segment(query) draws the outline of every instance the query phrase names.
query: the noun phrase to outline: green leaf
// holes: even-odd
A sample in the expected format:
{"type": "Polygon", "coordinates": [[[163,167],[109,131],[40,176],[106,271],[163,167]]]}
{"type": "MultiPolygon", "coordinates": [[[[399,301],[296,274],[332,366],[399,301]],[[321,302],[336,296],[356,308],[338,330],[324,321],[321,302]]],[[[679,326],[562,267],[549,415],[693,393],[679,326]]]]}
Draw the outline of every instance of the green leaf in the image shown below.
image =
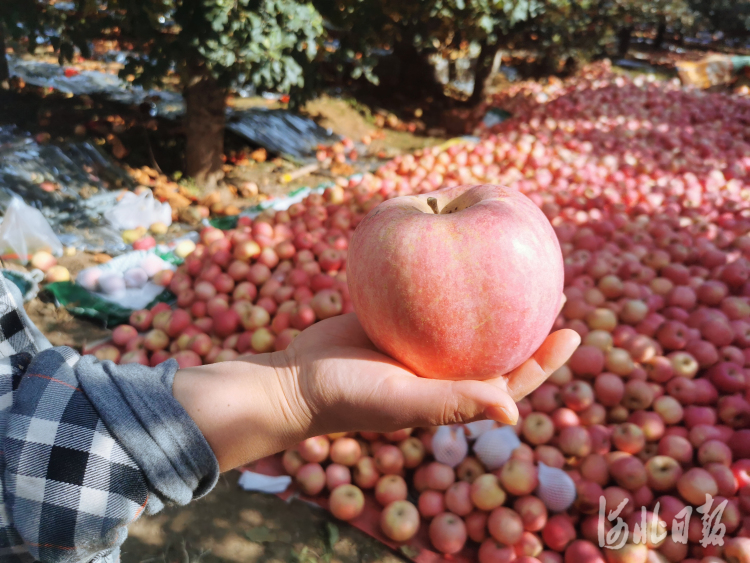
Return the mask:
{"type": "Polygon", "coordinates": [[[328,548],[332,550],[334,546],[338,541],[340,536],[338,527],[334,523],[330,522],[326,522],[326,530],[327,534],[326,536],[327,544],[328,548]]]}

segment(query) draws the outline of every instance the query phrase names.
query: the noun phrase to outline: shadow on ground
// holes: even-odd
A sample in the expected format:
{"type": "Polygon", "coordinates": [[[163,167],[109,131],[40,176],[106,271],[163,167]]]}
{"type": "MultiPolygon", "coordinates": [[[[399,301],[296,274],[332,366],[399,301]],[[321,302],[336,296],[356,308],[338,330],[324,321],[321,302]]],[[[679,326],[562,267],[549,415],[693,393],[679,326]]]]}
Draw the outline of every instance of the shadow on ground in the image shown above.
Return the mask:
{"type": "Polygon", "coordinates": [[[129,538],[122,547],[121,556],[122,563],[204,563],[225,562],[248,563],[262,562],[275,563],[401,563],[406,560],[396,555],[386,547],[349,525],[332,519],[326,512],[297,500],[288,503],[274,496],[242,491],[236,484],[240,473],[233,471],[222,476],[214,492],[186,507],[171,507],[154,516],[145,516],[131,525],[129,538]]]}

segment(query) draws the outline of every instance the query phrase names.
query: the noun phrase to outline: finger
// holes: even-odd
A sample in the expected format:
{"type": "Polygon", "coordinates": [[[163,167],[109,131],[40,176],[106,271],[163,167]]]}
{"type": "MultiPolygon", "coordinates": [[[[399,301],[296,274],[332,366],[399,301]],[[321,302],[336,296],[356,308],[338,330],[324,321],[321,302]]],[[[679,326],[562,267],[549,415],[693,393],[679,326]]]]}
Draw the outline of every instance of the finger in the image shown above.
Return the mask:
{"type": "Polygon", "coordinates": [[[499,386],[476,380],[453,381],[435,380],[417,377],[404,376],[390,381],[386,392],[390,398],[391,407],[394,411],[407,413],[410,418],[409,426],[431,426],[469,422],[486,418],[490,418],[508,424],[515,424],[518,418],[518,412],[515,402],[507,392],[499,386]]]}
{"type": "Polygon", "coordinates": [[[544,382],[554,371],[558,369],[568,360],[580,343],[580,337],[577,332],[569,329],[562,329],[549,335],[541,346],[533,356],[518,368],[506,376],[509,394],[515,400],[520,400],[531,392],[544,382]]]}

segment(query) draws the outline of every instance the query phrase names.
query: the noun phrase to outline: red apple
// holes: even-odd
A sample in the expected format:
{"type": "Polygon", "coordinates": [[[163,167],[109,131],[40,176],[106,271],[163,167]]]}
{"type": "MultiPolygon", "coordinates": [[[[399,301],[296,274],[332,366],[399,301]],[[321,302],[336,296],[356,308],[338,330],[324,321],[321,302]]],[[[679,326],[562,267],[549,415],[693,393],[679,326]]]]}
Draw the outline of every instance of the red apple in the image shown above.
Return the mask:
{"type": "Polygon", "coordinates": [[[411,503],[404,500],[391,503],[381,512],[380,525],[383,532],[388,538],[399,543],[407,541],[413,537],[418,531],[420,522],[419,513],[416,507],[411,503]]]}
{"type": "Polygon", "coordinates": [[[539,346],[547,335],[559,311],[563,285],[563,265],[558,241],[547,219],[537,206],[519,192],[495,186],[448,187],[428,195],[399,197],[383,202],[360,223],[350,243],[347,270],[351,299],[367,334],[378,347],[419,374],[442,379],[488,378],[509,372],[528,358],[539,346]],[[447,239],[461,251],[453,261],[445,262],[447,239]],[[446,303],[454,303],[462,312],[454,315],[445,309],[446,303]],[[434,272],[439,264],[440,276],[426,276],[425,272],[434,272]],[[476,268],[477,260],[484,262],[484,268],[476,268]],[[482,331],[475,330],[477,322],[482,322],[482,331]],[[466,276],[465,271],[473,271],[476,275],[466,276]],[[503,303],[501,310],[494,303],[503,303]]]}
{"type": "Polygon", "coordinates": [[[337,518],[346,521],[352,520],[360,515],[364,508],[364,496],[361,490],[354,485],[348,484],[343,484],[334,489],[331,494],[329,500],[329,507],[332,514],[337,518]]]}

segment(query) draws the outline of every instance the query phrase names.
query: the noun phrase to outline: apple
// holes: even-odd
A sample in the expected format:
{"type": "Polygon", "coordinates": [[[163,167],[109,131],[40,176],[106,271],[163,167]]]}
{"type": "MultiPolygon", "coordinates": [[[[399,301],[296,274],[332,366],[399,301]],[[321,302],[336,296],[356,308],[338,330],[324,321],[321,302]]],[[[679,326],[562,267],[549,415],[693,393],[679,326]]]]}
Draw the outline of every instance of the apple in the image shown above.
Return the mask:
{"type": "Polygon", "coordinates": [[[522,424],[522,433],[525,439],[530,443],[534,445],[538,445],[545,444],[551,440],[555,432],[555,426],[551,418],[546,414],[539,412],[533,412],[525,417],[522,424]]]}
{"type": "Polygon", "coordinates": [[[446,187],[430,194],[398,197],[379,204],[359,225],[350,242],[347,270],[351,299],[365,331],[376,346],[420,375],[442,379],[486,379],[511,371],[534,353],[548,334],[560,308],[563,285],[563,264],[559,243],[548,220],[537,206],[518,191],[490,185],[446,187]],[[461,252],[450,262],[445,261],[447,239],[461,252]],[[425,272],[437,271],[432,263],[439,264],[440,276],[426,277],[425,272]],[[444,308],[451,302],[461,313],[452,314],[444,308]],[[475,268],[478,260],[485,264],[482,269],[475,268]],[[482,331],[476,331],[477,322],[482,322],[482,331]]]}
{"type": "Polygon", "coordinates": [[[591,514],[595,513],[599,510],[600,498],[603,493],[602,487],[593,481],[581,480],[576,483],[576,498],[574,506],[581,514],[591,514]]]}
{"type": "Polygon", "coordinates": [[[718,463],[707,463],[704,467],[713,477],[717,484],[719,495],[727,497],[732,497],[736,494],[739,487],[737,479],[731,469],[731,467],[718,463]]]}
{"type": "Polygon", "coordinates": [[[587,383],[583,381],[572,381],[561,389],[560,394],[564,404],[573,411],[579,412],[589,407],[594,401],[594,392],[592,387],[587,383]]]}
{"type": "Polygon", "coordinates": [[[485,539],[481,544],[477,555],[479,563],[508,563],[518,560],[515,552],[513,548],[507,546],[491,537],[485,539]]]}
{"type": "Polygon", "coordinates": [[[562,429],[559,435],[559,446],[562,452],[567,455],[581,458],[587,456],[591,451],[591,439],[590,435],[585,428],[578,426],[570,426],[562,429]]]}
{"type": "Polygon", "coordinates": [[[405,500],[399,500],[390,504],[381,512],[380,521],[380,527],[384,534],[393,541],[401,543],[409,540],[417,533],[420,523],[419,513],[416,507],[411,503],[405,500]]]}
{"type": "Polygon", "coordinates": [[[470,490],[470,498],[476,508],[485,511],[490,511],[504,504],[507,497],[506,492],[500,487],[498,478],[493,473],[487,473],[477,477],[471,485],[470,490]]]}
{"type": "Polygon", "coordinates": [[[578,376],[589,379],[596,376],[604,370],[605,360],[605,355],[603,350],[596,346],[584,344],[578,347],[569,360],[568,365],[573,373],[578,376]]]}
{"type": "Polygon", "coordinates": [[[326,483],[326,474],[319,463],[308,463],[299,468],[295,476],[295,480],[303,494],[310,496],[316,496],[322,491],[326,483]]]}
{"type": "Polygon", "coordinates": [[[115,363],[119,362],[121,357],[121,353],[119,349],[112,345],[106,344],[96,349],[93,354],[98,360],[103,361],[107,360],[115,363]]]}
{"type": "Polygon", "coordinates": [[[705,503],[707,494],[713,497],[718,494],[718,487],[716,482],[711,473],[701,468],[692,468],[685,472],[679,479],[677,483],[677,489],[680,494],[687,502],[696,506],[700,506],[705,503]]]}
{"type": "Polygon", "coordinates": [[[358,459],[352,471],[353,475],[353,479],[356,485],[363,489],[369,489],[374,488],[380,477],[380,474],[376,466],[374,459],[368,456],[363,456],[358,459]]]}
{"type": "Polygon", "coordinates": [[[384,475],[378,480],[374,490],[375,498],[382,506],[386,506],[398,500],[405,500],[407,497],[407,485],[404,479],[398,475],[384,475]]]}
{"type": "MultiPolygon", "coordinates": [[[[534,454],[535,461],[544,463],[547,466],[561,469],[565,464],[565,458],[562,452],[556,447],[546,445],[536,446],[534,454]]],[[[593,444],[593,437],[592,442],[593,444]]]]}
{"type": "Polygon", "coordinates": [[[330,457],[332,462],[344,465],[349,467],[354,466],[362,454],[360,444],[354,438],[340,437],[332,441],[330,448],[330,457]]]}
{"type": "Polygon", "coordinates": [[[521,517],[524,529],[531,532],[537,532],[543,529],[547,521],[548,514],[547,509],[543,502],[536,496],[529,495],[520,497],[514,502],[513,508],[517,514],[521,517]]]}
{"type": "Polygon", "coordinates": [[[499,481],[505,491],[512,495],[519,496],[527,495],[533,492],[536,488],[538,484],[537,470],[533,462],[511,457],[502,467],[499,471],[499,481]]]}
{"type": "Polygon", "coordinates": [[[731,469],[737,481],[740,488],[747,486],[750,482],[750,460],[746,459],[740,459],[732,464],[731,469]]]}
{"type": "Polygon", "coordinates": [[[420,513],[423,518],[428,519],[432,518],[445,511],[445,497],[443,493],[436,491],[426,490],[420,493],[418,501],[418,508],[420,513]]]}
{"type": "Polygon", "coordinates": [[[628,422],[615,426],[612,432],[611,439],[614,446],[619,450],[631,454],[635,454],[641,451],[645,445],[645,439],[644,432],[635,424],[628,422]]]}
{"type": "Polygon", "coordinates": [[[319,436],[315,437],[309,438],[299,443],[297,447],[300,454],[303,459],[310,463],[321,463],[327,459],[330,451],[330,442],[326,436],[319,436]]]}
{"type": "Polygon", "coordinates": [[[565,550],[564,558],[564,563],[605,563],[604,557],[598,547],[590,541],[578,539],[569,544],[565,550]]]}
{"type": "Polygon", "coordinates": [[[670,425],[678,424],[682,419],[684,415],[683,407],[677,399],[668,395],[664,395],[655,399],[652,405],[653,410],[661,417],[665,424],[670,425]]]}
{"type": "Polygon", "coordinates": [[[644,543],[634,544],[627,543],[615,549],[606,549],[605,553],[607,561],[607,563],[646,563],[648,559],[649,551],[648,547],[644,543]]]}
{"type": "Polygon", "coordinates": [[[489,515],[487,524],[490,535],[497,541],[506,545],[515,545],[521,538],[524,531],[523,522],[520,516],[514,510],[501,506],[492,510],[489,515]]]}
{"type": "Polygon", "coordinates": [[[697,456],[698,461],[703,467],[710,463],[719,463],[728,467],[732,465],[732,452],[728,445],[719,440],[707,440],[700,445],[698,449],[697,456]]]}
{"type": "Polygon", "coordinates": [[[719,392],[729,394],[742,391],[747,387],[746,378],[742,366],[731,362],[725,361],[714,365],[707,371],[706,375],[717,389],[719,392]]]}
{"type": "Polygon", "coordinates": [[[625,387],[621,377],[612,373],[602,373],[596,377],[594,384],[594,391],[597,401],[606,407],[613,407],[620,403],[624,395],[625,387]]]}
{"type": "Polygon", "coordinates": [[[112,340],[115,345],[120,346],[126,346],[131,340],[135,339],[138,335],[138,331],[134,327],[129,325],[123,324],[115,328],[112,334],[112,340]]]}
{"type": "Polygon", "coordinates": [[[329,491],[333,491],[338,486],[351,483],[351,474],[349,468],[339,464],[334,463],[325,468],[326,478],[326,486],[329,491]]]}
{"type": "Polygon", "coordinates": [[[609,467],[610,473],[617,484],[625,489],[632,492],[647,484],[647,473],[643,463],[638,458],[631,456],[623,456],[611,463],[609,467]]]}
{"type": "Polygon", "coordinates": [[[658,454],[661,456],[667,456],[676,460],[682,464],[687,464],[691,462],[693,458],[693,447],[689,440],[681,436],[673,435],[665,435],[660,440],[658,446],[658,454]]]}
{"type": "Polygon", "coordinates": [[[471,487],[469,483],[462,481],[457,481],[446,490],[445,495],[445,505],[448,511],[459,516],[466,516],[475,508],[470,497],[471,487]]]}
{"type": "Polygon", "coordinates": [[[576,532],[570,519],[567,515],[558,514],[550,517],[542,531],[542,538],[545,544],[550,549],[562,553],[570,543],[576,539],[576,532]]]}
{"type": "Polygon", "coordinates": [[[750,539],[743,537],[735,537],[725,540],[724,551],[724,556],[729,563],[750,563],[750,539]]]}
{"type": "Polygon", "coordinates": [[[149,360],[145,350],[141,349],[137,349],[128,351],[121,356],[120,361],[120,365],[133,364],[135,363],[147,366],[149,365],[149,360]]]}
{"type": "Polygon", "coordinates": [[[467,456],[455,469],[457,479],[467,482],[471,484],[481,475],[485,473],[485,468],[475,457],[467,456]]]}
{"type": "Polygon", "coordinates": [[[609,476],[608,463],[604,456],[598,453],[591,453],[582,460],[578,468],[582,478],[588,480],[592,481],[604,486],[609,482],[609,476]]]}
{"type": "Polygon", "coordinates": [[[454,483],[456,478],[454,469],[447,465],[437,462],[433,462],[425,466],[425,481],[427,488],[440,491],[445,491],[454,483]]]}
{"type": "Polygon", "coordinates": [[[673,458],[662,455],[658,455],[649,459],[645,464],[648,486],[655,491],[668,491],[675,487],[683,472],[679,462],[673,458]]]}
{"type": "Polygon", "coordinates": [[[468,538],[473,541],[479,543],[483,542],[487,538],[486,523],[489,515],[485,512],[476,510],[466,516],[464,519],[466,526],[468,538]]]}
{"type": "Polygon", "coordinates": [[[425,455],[425,448],[422,442],[418,438],[412,437],[408,437],[400,442],[399,442],[398,446],[402,453],[404,458],[404,467],[408,469],[413,469],[420,465],[425,455]]]}
{"type": "Polygon", "coordinates": [[[735,395],[731,396],[723,396],[719,398],[718,405],[718,414],[721,421],[733,428],[740,429],[747,428],[750,424],[750,405],[741,395],[735,395]]]}
{"type": "Polygon", "coordinates": [[[401,451],[397,446],[390,444],[384,444],[374,456],[376,466],[379,472],[385,474],[396,474],[400,473],[404,466],[404,457],[401,451]]]}
{"type": "Polygon", "coordinates": [[[285,451],[282,457],[282,464],[286,473],[294,478],[299,469],[307,462],[300,456],[298,451],[294,448],[290,448],[285,451]]]}
{"type": "Polygon", "coordinates": [[[520,540],[513,546],[518,558],[522,561],[529,559],[536,561],[535,556],[540,554],[544,548],[542,541],[537,535],[527,531],[524,531],[520,540]]]}

